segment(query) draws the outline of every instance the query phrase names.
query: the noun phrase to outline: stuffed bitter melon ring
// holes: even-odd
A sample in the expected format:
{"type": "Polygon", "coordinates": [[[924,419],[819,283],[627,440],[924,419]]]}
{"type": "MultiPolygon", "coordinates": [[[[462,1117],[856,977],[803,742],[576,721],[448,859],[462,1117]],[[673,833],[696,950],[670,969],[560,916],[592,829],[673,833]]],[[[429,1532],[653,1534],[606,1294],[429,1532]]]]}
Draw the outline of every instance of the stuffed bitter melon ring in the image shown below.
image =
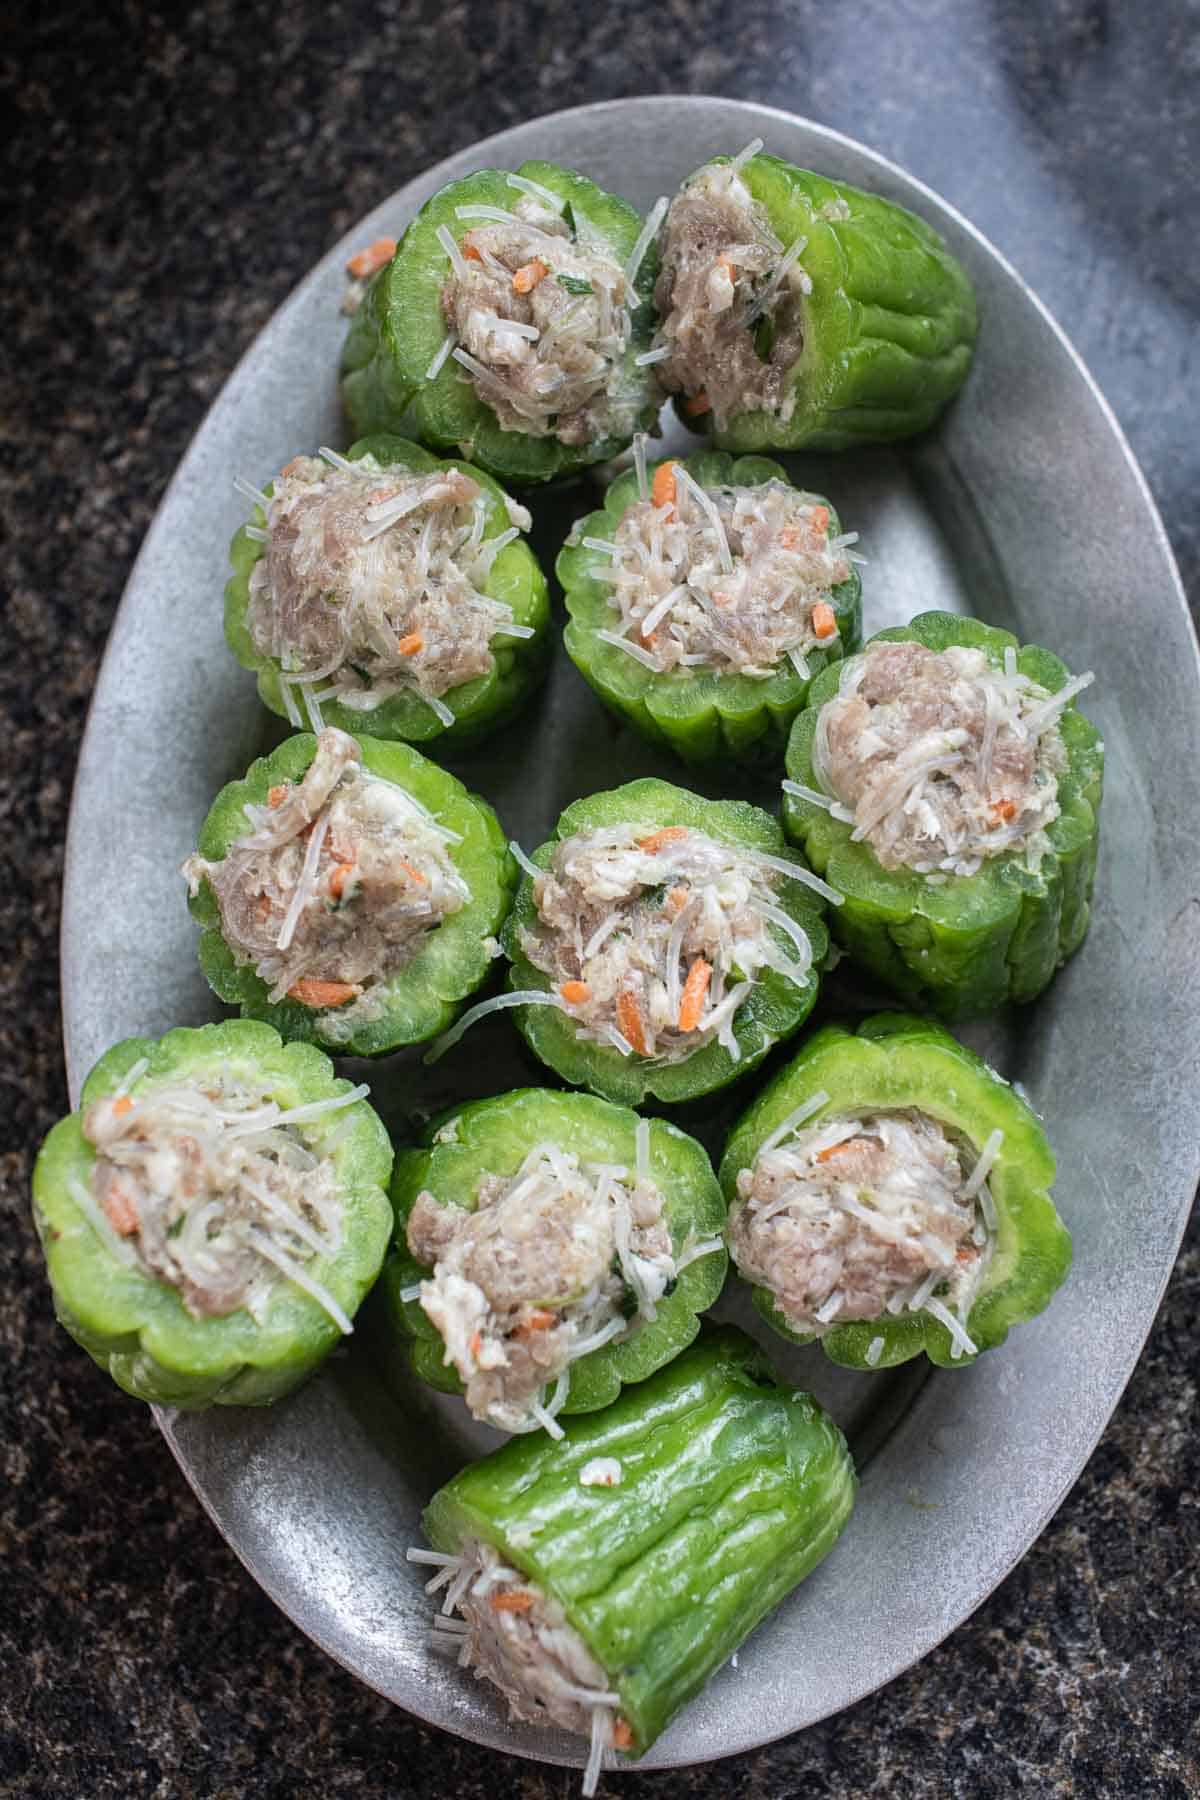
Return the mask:
{"type": "Polygon", "coordinates": [[[881,198],[765,155],[757,139],[735,158],[716,158],[692,175],[672,202],[660,234],[661,271],[654,296],[662,320],[655,341],[655,373],[699,427],[711,425],[717,445],[736,452],[801,448],[835,449],[907,436],[930,425],[966,378],[977,328],[974,296],[967,276],[932,229],[910,212],[881,198]]]}
{"type": "Polygon", "coordinates": [[[59,1122],[44,1142],[34,1171],[34,1214],[61,1323],[124,1390],[143,1400],[182,1407],[273,1402],[304,1379],[340,1339],[381,1266],[391,1225],[386,1186],[393,1158],[387,1134],[359,1088],[335,1077],[329,1059],[309,1044],[285,1045],[267,1024],[235,1020],[202,1028],[173,1030],[160,1040],[126,1039],[103,1056],[84,1085],[80,1111],[59,1122]]]}
{"type": "Polygon", "coordinates": [[[557,1430],[556,1414],[595,1410],[614,1399],[623,1383],[642,1379],[685,1347],[699,1329],[699,1314],[716,1300],[725,1277],[724,1202],[703,1148],[671,1124],[647,1120],[595,1097],[530,1089],[467,1105],[429,1133],[426,1148],[400,1152],[393,1187],[398,1236],[381,1286],[391,1323],[418,1374],[435,1386],[464,1393],[471,1413],[506,1431],[557,1430]]]}
{"type": "Polygon", "coordinates": [[[446,1027],[463,999],[483,981],[499,948],[496,935],[510,904],[516,871],[491,808],[407,745],[360,739],[329,727],[318,736],[296,735],[219,793],[200,833],[198,852],[185,863],[193,913],[204,927],[198,951],[208,979],[222,999],[276,1026],[287,1038],[309,1038],[345,1053],[369,1055],[423,1040],[446,1027]]]}
{"type": "Polygon", "coordinates": [[[436,1047],[447,1048],[479,1015],[510,1006],[533,1051],[562,1077],[620,1104],[637,1104],[648,1094],[673,1103],[719,1088],[758,1064],[777,1040],[798,1029],[814,1003],[827,945],[820,901],[837,896],[797,858],[788,858],[780,830],[770,815],[741,802],[711,802],[662,781],[646,779],[578,801],[559,818],[556,838],[534,852],[501,941],[511,961],[510,992],[473,1008],[436,1047]]]}
{"type": "Polygon", "coordinates": [[[410,1550],[410,1560],[434,1566],[428,1588],[440,1599],[433,1643],[498,1687],[517,1718],[574,1732],[591,1744],[583,1793],[593,1794],[606,1748],[641,1754],[760,1621],[832,1549],[852,1510],[856,1480],[843,1435],[810,1396],[779,1384],[762,1354],[742,1333],[729,1327],[710,1333],[649,1379],[627,1389],[604,1411],[567,1421],[564,1440],[523,1436],[465,1469],[433,1498],[422,1520],[432,1550],[410,1550]]]}
{"type": "Polygon", "coordinates": [[[549,616],[545,579],[525,540],[531,518],[488,475],[466,463],[442,462],[400,437],[378,436],[355,443],[344,457],[331,450],[292,459],[265,492],[240,484],[256,506],[254,518],[233,537],[230,554],[234,572],[225,597],[225,636],[240,663],[257,672],[260,697],[299,729],[305,719],[383,738],[460,743],[483,735],[511,716],[544,672],[549,616]]]}
{"type": "Polygon", "coordinates": [[[657,265],[653,237],[661,212],[644,224],[633,208],[580,174],[548,163],[530,162],[514,174],[484,169],[452,183],[430,199],[404,234],[394,257],[372,282],[350,328],[342,363],[344,403],[358,432],[399,430],[410,413],[416,436],[433,445],[452,446],[503,481],[540,482],[610,458],[626,446],[637,429],[652,429],[662,397],[652,369],[643,365],[654,318],[650,302],[657,265]]]}
{"type": "Polygon", "coordinates": [[[564,643],[575,664],[604,701],[645,735],[697,765],[778,756],[791,721],[804,703],[810,681],[824,666],[858,647],[861,585],[854,564],[856,533],[842,534],[837,516],[823,498],[793,488],[781,466],[763,458],[734,459],[716,451],[647,466],[643,438],[634,444],[636,466],[610,486],[603,509],[576,523],[556,566],[570,616],[564,643]]]}
{"type": "Polygon", "coordinates": [[[954,1018],[989,1012],[1007,1001],[1028,1001],[1041,991],[1086,935],[1096,860],[1104,750],[1098,732],[1074,705],[1091,674],[1071,678],[1059,659],[998,629],[956,615],[932,612],[877,635],[860,654],[817,678],[789,739],[783,815],[785,829],[844,898],[833,924],[845,949],[907,1001],[954,1018]]]}
{"type": "Polygon", "coordinates": [[[722,1162],[721,1179],[730,1203],[729,1246],[737,1270],[754,1287],[756,1306],[781,1334],[804,1344],[817,1338],[831,1360],[855,1368],[887,1367],[924,1353],[941,1366],[958,1366],[1003,1341],[1010,1326],[1040,1313],[1067,1274],[1071,1242],[1049,1196],[1056,1163],[1032,1110],[985,1063],[933,1022],[897,1013],[868,1019],[853,1032],[835,1025],[817,1031],[736,1125],[722,1162]]]}

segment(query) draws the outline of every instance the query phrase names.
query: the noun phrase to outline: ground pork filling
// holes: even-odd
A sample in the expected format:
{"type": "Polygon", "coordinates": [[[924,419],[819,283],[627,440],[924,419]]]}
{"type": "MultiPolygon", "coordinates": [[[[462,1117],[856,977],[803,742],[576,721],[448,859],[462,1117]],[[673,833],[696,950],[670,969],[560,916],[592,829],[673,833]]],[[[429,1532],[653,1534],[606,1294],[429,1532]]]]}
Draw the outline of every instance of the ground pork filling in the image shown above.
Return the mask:
{"type": "Polygon", "coordinates": [[[579,215],[548,190],[512,176],[513,208],[466,204],[455,209],[461,236],[442,225],[437,233],[451,267],[440,297],[447,334],[429,372],[432,377],[451,355],[504,430],[539,437],[552,436],[565,445],[584,446],[613,435],[628,439],[657,388],[629,359],[636,275],[650,238],[645,232],[624,268],[579,215]]]}
{"type": "MultiPolygon", "coordinates": [[[[976,1353],[965,1324],[992,1254],[997,1217],[986,1180],[1003,1140],[994,1132],[979,1155],[920,1111],[835,1116],[809,1128],[804,1121],[829,1102],[824,1093],[813,1097],[765,1142],[752,1167],[738,1174],[738,1200],[730,1222],[729,1249],[743,1277],[767,1289],[793,1330],[819,1335],[844,1323],[926,1312],[951,1331],[953,1357],[976,1353]]],[[[867,1362],[876,1362],[884,1347],[882,1338],[873,1340],[867,1362]]]]}
{"type": "Polygon", "coordinates": [[[318,725],[323,701],[365,711],[400,693],[416,694],[448,725],[455,718],[440,696],[494,669],[493,640],[532,637],[532,629],[515,623],[511,607],[483,593],[496,556],[530,521],[524,509],[511,506],[512,526],[486,539],[488,503],[477,481],[455,468],[418,476],[385,468],[368,456],[352,463],[327,450],[318,457],[296,457],[276,479],[271,498],[247,490],[266,509],[267,529],[246,528],[266,544],[251,573],[248,625],[256,651],[280,664],[284,700],[298,725],[296,689],[318,725]]]}
{"type": "Polygon", "coordinates": [[[256,1080],[230,1071],[153,1085],[140,1082],[142,1065],[135,1067],[118,1093],[93,1102],[84,1113],[82,1131],[97,1153],[86,1188],[76,1183],[75,1198],[120,1260],[177,1289],[185,1309],[196,1318],[223,1316],[243,1307],[260,1322],[273,1288],[286,1278],[311,1295],[345,1333],[352,1327],[340,1305],[310,1271],[308,1265],[336,1254],[342,1241],[343,1219],[331,1154],[336,1138],[325,1130],[328,1117],[365,1096],[365,1086],[325,1100],[283,1109],[256,1080]]]}
{"type": "Polygon", "coordinates": [[[652,487],[626,510],[611,540],[583,540],[600,555],[591,574],[609,585],[609,602],[618,617],[614,630],[599,634],[657,673],[697,667],[767,679],[786,656],[802,678],[809,678],[808,652],[837,645],[839,628],[830,593],[850,576],[847,548],[858,540],[856,532],[830,540],[828,508],[778,479],[753,487],[700,487],[679,464],[661,465],[652,487]]]}
{"type": "Polygon", "coordinates": [[[762,410],[786,423],[795,407],[795,392],[788,376],[801,355],[804,339],[803,296],[811,291],[811,281],[798,263],[807,242],[802,236],[786,246],[774,235],[766,214],[741,177],[741,166],[762,146],[757,141],[729,163],[708,165],[696,174],[670,204],[660,244],[661,266],[654,298],[663,321],[654,348],[667,352],[655,369],[664,388],[688,396],[686,411],[712,414],[717,430],[724,430],[738,414],[762,410]]]}
{"type": "Polygon", "coordinates": [[[562,1607],[535,1582],[505,1563],[493,1546],[468,1538],[457,1555],[416,1548],[408,1550],[408,1561],[435,1568],[425,1591],[445,1593],[431,1633],[434,1646],[497,1687],[506,1697],[512,1718],[537,1725],[555,1725],[589,1739],[591,1748],[583,1786],[584,1796],[594,1795],[604,1750],[629,1747],[633,1739],[627,1722],[619,1715],[620,1695],[611,1689],[607,1675],[569,1622],[562,1607]]]}
{"type": "Polygon", "coordinates": [[[801,987],[811,977],[812,949],[805,931],[776,903],[775,890],[784,873],[830,896],[832,891],[801,867],[748,847],[735,847],[682,825],[653,829],[619,826],[578,833],[556,845],[549,871],[533,870],[538,925],[520,930],[521,951],[553,982],[552,995],[533,994],[534,1002],[551,1000],[577,1023],[577,1036],[664,1063],[678,1062],[715,1037],[736,1061],[741,1053],[734,1031],[735,1018],[763,969],[774,969],[801,987]]]}
{"type": "Polygon", "coordinates": [[[720,1249],[718,1237],[684,1248],[677,1260],[663,1216],[664,1196],[647,1174],[649,1125],[638,1126],[638,1167],[582,1161],[559,1144],[547,1141],[533,1147],[513,1177],[485,1176],[478,1186],[475,1212],[440,1202],[428,1190],[419,1194],[408,1220],[406,1241],[415,1260],[433,1268],[433,1276],[404,1291],[421,1306],[446,1343],[446,1355],[466,1384],[466,1403],[474,1416],[513,1433],[549,1428],[567,1395],[569,1367],[575,1360],[655,1319],[658,1303],[673,1290],[680,1270],[697,1257],[720,1249]]]}
{"type": "Polygon", "coordinates": [[[381,1014],[385,984],[414,958],[431,932],[470,900],[469,890],[451,859],[449,846],[462,841],[402,788],[365,770],[357,742],[345,733],[330,728],[319,735],[314,759],[300,782],[271,788],[266,806],[246,805],[249,830],[215,863],[194,854],[182,867],[194,895],[206,878],[220,910],[222,935],[240,964],[250,964],[267,985],[271,1004],[288,998],[314,1009],[338,1009],[323,1022],[323,1034],[337,1041],[381,1014]]]}
{"type": "Polygon", "coordinates": [[[981,650],[954,646],[938,654],[915,642],[875,643],[843,665],[839,694],[821,708],[813,748],[813,765],[820,792],[797,789],[854,827],[852,839],[868,841],[883,868],[907,867],[938,880],[976,873],[988,857],[1021,850],[1035,872],[1050,846],[1045,830],[1059,815],[1058,780],[1068,763],[1058,723],[1070,700],[1093,680],[1090,673],[1074,678],[1053,695],[1017,671],[1015,650],[1007,649],[1003,668],[994,667],[981,650]]]}

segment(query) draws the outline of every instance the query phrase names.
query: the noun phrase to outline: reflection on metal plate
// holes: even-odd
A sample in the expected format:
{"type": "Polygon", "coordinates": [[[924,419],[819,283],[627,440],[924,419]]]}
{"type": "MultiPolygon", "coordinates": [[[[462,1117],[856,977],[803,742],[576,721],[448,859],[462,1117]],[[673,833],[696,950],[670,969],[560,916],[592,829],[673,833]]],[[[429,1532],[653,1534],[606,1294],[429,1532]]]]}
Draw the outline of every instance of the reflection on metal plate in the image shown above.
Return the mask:
{"type": "MultiPolygon", "coordinates": [[[[335,396],[344,256],[361,241],[398,232],[433,190],[476,167],[543,157],[576,165],[644,207],[711,155],[763,135],[773,152],[910,204],[944,233],[978,285],[983,323],[977,364],[965,391],[933,437],[895,450],[792,460],[795,475],[832,497],[848,529],[860,530],[868,629],[934,606],[977,612],[1098,672],[1087,710],[1104,726],[1110,775],[1095,921],[1088,945],[1037,1007],[966,1033],[1043,1111],[1060,1159],[1059,1203],[1076,1237],[1076,1269],[1049,1311],[971,1369],[929,1375],[923,1364],[876,1378],[833,1369],[818,1352],[768,1346],[796,1383],[810,1384],[848,1430],[864,1475],[859,1507],[839,1548],[669,1730],[647,1760],[653,1766],[719,1757],[813,1722],[890,1679],[961,1622],[1022,1554],[1081,1468],[1127,1378],[1163,1290],[1195,1179],[1200,954],[1191,899],[1200,822],[1200,684],[1183,600],[1156,514],[1110,414],[1062,337],[1012,271],[960,218],[895,167],[834,133],[769,110],[722,99],[620,101],[534,121],[451,159],[384,203],[318,266],[253,346],[203,424],[151,529],[114,628],[85,740],[72,816],[63,935],[66,1040],[72,1089],[114,1039],[214,1017],[177,871],[215,791],[279,734],[221,639],[226,544],[244,514],[230,475],[262,480],[299,450],[344,441],[335,396]],[[171,805],[147,772],[169,769],[171,805]]],[[[486,1690],[427,1650],[428,1604],[404,1555],[430,1492],[489,1435],[388,1364],[366,1321],[317,1381],[274,1411],[161,1416],[163,1431],[214,1521],[269,1593],[315,1640],[383,1694],[443,1727],[511,1751],[576,1763],[572,1741],[511,1724],[486,1690]]],[[[568,800],[643,773],[688,779],[611,720],[563,656],[519,727],[452,763],[528,848],[543,840],[568,800]]],[[[507,1020],[491,1019],[432,1071],[412,1052],[370,1071],[379,1105],[397,1134],[444,1103],[540,1079],[507,1020]]],[[[547,563],[593,491],[585,484],[537,500],[537,544],[547,563]]],[[[741,1094],[681,1121],[715,1148],[741,1094]]],[[[841,969],[823,1009],[872,1003],[841,969]]],[[[720,1311],[750,1320],[739,1295],[726,1293],[720,1311]]],[[[669,449],[684,449],[687,434],[666,418],[669,449]]]]}

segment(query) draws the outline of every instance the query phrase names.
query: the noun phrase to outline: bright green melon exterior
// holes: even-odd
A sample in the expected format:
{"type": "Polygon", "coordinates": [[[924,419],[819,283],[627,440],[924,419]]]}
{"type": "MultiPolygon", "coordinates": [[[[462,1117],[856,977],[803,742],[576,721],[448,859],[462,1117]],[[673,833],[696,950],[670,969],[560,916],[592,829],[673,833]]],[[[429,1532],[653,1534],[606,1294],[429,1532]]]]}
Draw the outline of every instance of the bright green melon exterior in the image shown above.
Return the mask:
{"type": "MultiPolygon", "coordinates": [[[[761,1146],[781,1122],[811,1096],[824,1091],[829,1100],[804,1123],[812,1126],[837,1116],[914,1109],[923,1112],[971,1146],[977,1156],[994,1129],[1004,1136],[988,1181],[999,1219],[994,1251],[967,1318],[966,1331],[981,1352],[1003,1343],[1011,1326],[1041,1313],[1066,1277],[1071,1261],[1071,1239],[1050,1198],[1056,1161],[1038,1119],[1008,1083],[934,1021],[898,1014],[881,1014],[862,1022],[855,1030],[832,1024],[811,1035],[793,1061],[764,1089],[735,1126],[722,1160],[720,1178],[732,1211],[738,1206],[737,1175],[753,1166],[761,1146]]],[[[855,1369],[888,1368],[923,1353],[941,1368],[968,1367],[972,1356],[953,1357],[950,1333],[942,1323],[923,1311],[831,1326],[819,1339],[830,1360],[855,1369]],[[870,1345],[881,1337],[882,1353],[868,1363],[870,1345]]],[[[791,1328],[766,1288],[754,1288],[755,1305],[775,1330],[795,1343],[811,1343],[814,1337],[791,1328]]]]}
{"type": "MultiPolygon", "coordinates": [[[[43,1143],[34,1171],[33,1208],[59,1321],[119,1386],[139,1399],[182,1408],[271,1403],[305,1380],[340,1340],[339,1328],[315,1299],[284,1278],[272,1287],[260,1324],[243,1308],[220,1317],[194,1318],[168,1283],[118,1260],[72,1195],[73,1183],[87,1184],[97,1154],[82,1130],[82,1114],[91,1103],[120,1089],[129,1071],[144,1058],[149,1065],[129,1090],[134,1100],[157,1085],[229,1072],[263,1082],[268,1095],[284,1109],[348,1092],[352,1084],[335,1076],[328,1058],[309,1044],[285,1044],[268,1024],[233,1019],[222,1024],[172,1030],[160,1040],[131,1038],[116,1045],[102,1057],[84,1084],[80,1109],[57,1124],[43,1143]]],[[[327,1138],[343,1210],[341,1244],[335,1255],[315,1257],[304,1267],[352,1317],[380,1270],[390,1231],[391,1211],[386,1192],[393,1154],[387,1134],[371,1106],[360,1100],[304,1127],[307,1138],[319,1155],[327,1138]]]]}

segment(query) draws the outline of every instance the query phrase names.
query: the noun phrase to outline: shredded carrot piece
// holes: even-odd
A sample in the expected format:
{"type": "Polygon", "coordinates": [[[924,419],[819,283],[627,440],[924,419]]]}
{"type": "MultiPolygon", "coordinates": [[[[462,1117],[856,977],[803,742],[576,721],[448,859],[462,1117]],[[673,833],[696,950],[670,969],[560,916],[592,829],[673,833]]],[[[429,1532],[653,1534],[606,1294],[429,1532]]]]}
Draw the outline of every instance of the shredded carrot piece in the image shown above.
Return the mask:
{"type": "Polygon", "coordinates": [[[472,260],[483,263],[483,257],[481,252],[476,245],[466,240],[464,240],[461,246],[462,255],[467,260],[472,260]]]}
{"type": "Polygon", "coordinates": [[[779,534],[779,544],[786,549],[796,549],[803,540],[803,535],[797,527],[787,526],[782,529],[779,534]]]}
{"type": "Polygon", "coordinates": [[[343,982],[322,980],[315,978],[305,977],[296,982],[288,991],[288,997],[307,1007],[320,1009],[340,1006],[356,996],[359,990],[356,986],[343,982]]]}
{"type": "Polygon", "coordinates": [[[676,462],[668,460],[659,465],[654,474],[651,487],[651,502],[656,507],[674,507],[677,497],[676,479],[675,472],[677,466],[676,462]]]}
{"type": "Polygon", "coordinates": [[[130,1236],[138,1230],[140,1221],[136,1205],[132,1197],[122,1188],[114,1187],[109,1189],[103,1204],[104,1213],[115,1232],[120,1236],[130,1236]]]}
{"type": "Polygon", "coordinates": [[[397,649],[400,654],[407,656],[415,655],[424,647],[424,640],[421,634],[417,632],[411,632],[398,640],[397,649]]]}
{"type": "Polygon", "coordinates": [[[618,996],[616,1004],[617,1026],[635,1052],[640,1055],[648,1055],[643,1018],[637,998],[631,991],[623,990],[618,996]]]}
{"type": "Polygon", "coordinates": [[[692,417],[703,415],[711,411],[712,404],[706,392],[702,391],[686,399],[684,405],[685,412],[692,417]]]}
{"type": "Polygon", "coordinates": [[[472,1356],[477,1358],[482,1345],[482,1333],[477,1329],[473,1334],[469,1342],[469,1349],[472,1356]]]}
{"type": "Polygon", "coordinates": [[[812,626],[814,634],[820,641],[835,635],[837,628],[836,614],[833,607],[826,602],[820,601],[812,608],[812,626]]]}
{"type": "Polygon", "coordinates": [[[278,807],[285,800],[289,787],[285,784],[272,786],[267,793],[268,805],[273,808],[278,807]]]}
{"type": "Polygon", "coordinates": [[[534,258],[528,263],[517,269],[512,277],[512,288],[519,294],[523,295],[532,291],[548,274],[548,267],[539,258],[534,258]]]}
{"type": "Polygon", "coordinates": [[[568,1004],[579,1005],[586,1003],[591,997],[591,989],[589,984],[580,980],[571,979],[561,984],[559,990],[562,997],[568,1004]]]}
{"type": "Polygon", "coordinates": [[[632,1747],[633,1741],[632,1731],[628,1722],[622,1717],[617,1717],[613,1723],[612,1732],[612,1744],[614,1748],[626,1750],[632,1747]]]}
{"type": "Polygon", "coordinates": [[[961,1264],[965,1264],[973,1260],[976,1253],[972,1246],[968,1245],[961,1245],[957,1248],[956,1255],[956,1260],[961,1264]]]}
{"type": "Polygon", "coordinates": [[[409,862],[402,860],[398,864],[418,885],[427,885],[427,878],[422,872],[409,862]]]}
{"type": "Polygon", "coordinates": [[[134,1103],[128,1094],[119,1096],[114,1102],[112,1110],[115,1116],[123,1116],[132,1110],[134,1103]]]}
{"type": "Polygon", "coordinates": [[[534,1603],[534,1596],[527,1591],[513,1590],[505,1591],[501,1590],[492,1592],[489,1596],[489,1606],[497,1612],[526,1613],[531,1609],[534,1603]]]}
{"type": "Polygon", "coordinates": [[[282,469],[281,474],[285,477],[293,475],[300,467],[304,460],[303,456],[297,455],[282,469]]]}
{"type": "Polygon", "coordinates": [[[696,1030],[702,1015],[704,1000],[711,978],[711,966],[704,958],[698,958],[692,963],[683,989],[678,1017],[678,1029],[686,1032],[696,1030]]]}
{"type": "Polygon", "coordinates": [[[664,909],[668,909],[674,914],[678,914],[689,898],[689,890],[681,885],[669,890],[664,899],[664,909]]]}
{"type": "Polygon", "coordinates": [[[334,869],[329,879],[329,894],[335,899],[340,899],[343,893],[346,882],[354,873],[355,867],[354,862],[343,862],[334,869]]]}
{"type": "Polygon", "coordinates": [[[520,1341],[540,1331],[548,1330],[558,1323],[558,1315],[553,1311],[542,1308],[536,1308],[512,1330],[511,1335],[520,1341]]]}
{"type": "Polygon", "coordinates": [[[357,279],[364,279],[375,273],[394,256],[396,249],[396,239],[388,237],[382,237],[373,241],[370,246],[352,255],[346,265],[348,272],[357,279]]]}
{"type": "Polygon", "coordinates": [[[1015,803],[1007,798],[992,804],[991,813],[994,821],[998,823],[1005,823],[1009,821],[1015,816],[1017,809],[1015,803]]]}
{"type": "Polygon", "coordinates": [[[655,831],[643,839],[636,840],[638,849],[651,853],[657,853],[665,844],[683,839],[687,836],[687,829],[679,826],[669,826],[655,831]]]}
{"type": "Polygon", "coordinates": [[[851,1149],[858,1141],[857,1137],[844,1140],[817,1153],[815,1161],[819,1163],[823,1163],[851,1149]]]}
{"type": "Polygon", "coordinates": [[[810,527],[814,535],[827,532],[830,517],[828,508],[821,504],[812,508],[810,516],[810,527]]]}

